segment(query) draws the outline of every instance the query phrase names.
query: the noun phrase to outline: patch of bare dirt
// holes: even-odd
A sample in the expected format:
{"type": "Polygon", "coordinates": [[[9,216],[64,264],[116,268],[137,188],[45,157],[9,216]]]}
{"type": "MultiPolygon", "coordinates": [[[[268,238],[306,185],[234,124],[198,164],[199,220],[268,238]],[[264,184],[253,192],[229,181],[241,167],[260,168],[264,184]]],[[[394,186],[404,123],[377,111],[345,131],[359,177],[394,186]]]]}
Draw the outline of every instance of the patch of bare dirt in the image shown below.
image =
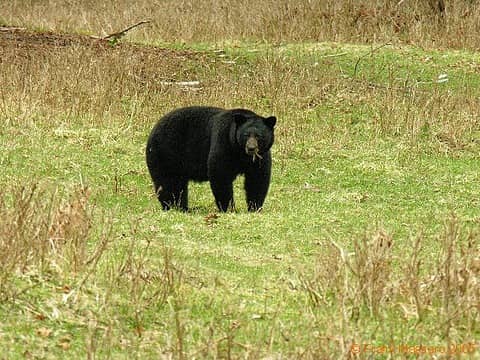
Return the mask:
{"type": "Polygon", "coordinates": [[[37,51],[39,52],[60,50],[66,48],[87,48],[96,50],[100,52],[118,52],[135,54],[135,56],[150,56],[190,58],[202,57],[202,53],[188,50],[175,50],[149,46],[145,46],[124,42],[113,43],[107,40],[86,35],[72,34],[66,34],[50,32],[36,32],[22,28],[12,27],[0,27],[0,52],[10,50],[14,50],[20,52],[29,51],[27,52],[37,51]]]}
{"type": "Polygon", "coordinates": [[[49,32],[38,32],[22,28],[0,27],[0,65],[7,64],[22,72],[31,71],[34,75],[39,71],[38,64],[61,70],[64,77],[70,68],[82,69],[87,72],[86,76],[106,76],[112,78],[123,78],[129,81],[128,84],[145,85],[152,87],[162,88],[172,83],[188,81],[192,76],[191,71],[201,67],[205,62],[209,62],[210,55],[204,52],[198,52],[190,50],[177,50],[145,45],[130,43],[124,40],[113,41],[86,35],[49,32]]]}

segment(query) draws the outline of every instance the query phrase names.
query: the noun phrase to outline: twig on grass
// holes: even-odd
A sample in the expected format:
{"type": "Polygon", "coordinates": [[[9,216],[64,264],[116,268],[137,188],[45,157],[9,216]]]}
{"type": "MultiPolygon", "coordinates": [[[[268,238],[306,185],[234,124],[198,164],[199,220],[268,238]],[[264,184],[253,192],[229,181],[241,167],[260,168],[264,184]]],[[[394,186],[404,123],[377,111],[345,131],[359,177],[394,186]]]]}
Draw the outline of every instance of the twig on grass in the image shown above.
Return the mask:
{"type": "Polygon", "coordinates": [[[126,35],[126,33],[134,28],[139,26],[143,24],[149,23],[152,21],[150,20],[143,20],[122,30],[108,35],[99,39],[104,40],[118,41],[121,38],[126,35]]]}

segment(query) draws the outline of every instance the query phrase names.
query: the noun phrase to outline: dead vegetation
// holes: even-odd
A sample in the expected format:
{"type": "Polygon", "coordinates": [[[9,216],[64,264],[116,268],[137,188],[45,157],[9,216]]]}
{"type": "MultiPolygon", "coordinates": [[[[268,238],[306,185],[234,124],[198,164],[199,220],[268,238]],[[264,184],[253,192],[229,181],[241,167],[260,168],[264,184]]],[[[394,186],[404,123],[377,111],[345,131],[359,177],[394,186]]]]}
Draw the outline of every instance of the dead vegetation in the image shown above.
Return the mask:
{"type": "MultiPolygon", "coordinates": [[[[426,244],[429,243],[423,234],[418,234],[411,240],[411,251],[403,256],[396,256],[393,250],[395,246],[394,237],[388,234],[382,229],[355,241],[351,252],[332,242],[319,257],[314,274],[301,277],[302,287],[308,295],[314,314],[321,314],[322,307],[334,308],[336,313],[342,318],[341,327],[321,331],[338,341],[344,357],[348,358],[353,343],[369,342],[365,337],[365,327],[372,316],[382,323],[393,317],[398,317],[400,322],[411,322],[413,328],[430,325],[433,334],[437,335],[448,344],[456,344],[474,341],[480,315],[480,240],[478,228],[467,229],[454,215],[445,222],[443,231],[435,237],[440,249],[435,263],[425,261],[426,244]],[[465,330],[459,335],[459,328],[465,330]]],[[[389,329],[390,335],[386,334],[383,340],[385,344],[389,343],[388,336],[395,337],[389,329]]]]}
{"type": "MultiPolygon", "coordinates": [[[[192,51],[177,51],[166,49],[125,44],[112,45],[107,41],[92,38],[88,36],[47,33],[40,33],[19,29],[0,32],[0,60],[6,71],[0,75],[3,87],[0,91],[0,112],[8,123],[25,125],[31,122],[33,117],[42,114],[51,113],[67,121],[93,117],[106,119],[125,115],[142,117],[142,111],[150,111],[155,98],[163,95],[171,82],[177,80],[189,80],[185,67],[197,61],[202,62],[205,55],[192,51]],[[140,99],[145,108],[138,104],[131,104],[134,99],[140,99]],[[25,109],[23,104],[29,104],[25,109]]],[[[172,88],[177,94],[182,93],[183,87],[172,88]]]]}
{"type": "MultiPolygon", "coordinates": [[[[89,358],[94,358],[100,351],[110,353],[115,346],[124,346],[122,336],[110,337],[116,331],[119,315],[114,309],[125,307],[129,310],[124,318],[133,326],[134,338],[141,339],[146,329],[144,315],[147,309],[165,306],[168,302],[181,297],[182,271],[172,260],[172,251],[167,248],[161,251],[162,257],[156,266],[148,263],[149,244],[137,243],[134,226],[129,234],[130,242],[129,246],[120,258],[112,262],[112,247],[118,246],[118,235],[113,229],[114,218],[112,214],[101,216],[94,214],[90,199],[90,190],[82,185],[69,190],[69,195],[61,194],[59,190],[34,184],[22,186],[4,188],[0,194],[0,296],[3,306],[8,307],[13,316],[20,316],[23,321],[37,326],[35,336],[37,344],[45,343],[45,350],[40,349],[33,351],[32,356],[39,356],[48,352],[48,341],[56,342],[59,351],[68,351],[73,343],[73,335],[53,336],[56,332],[49,321],[67,322],[74,326],[86,329],[84,351],[89,358]],[[129,295],[124,298],[118,297],[119,290],[129,295]],[[95,310],[99,304],[105,313],[95,310]]],[[[168,350],[173,354],[177,352],[174,346],[168,350]]]]}
{"type": "Polygon", "coordinates": [[[91,214],[87,205],[89,193],[87,188],[79,187],[74,190],[68,200],[64,201],[59,199],[56,191],[49,192],[36,185],[4,189],[0,194],[0,260],[1,276],[0,287],[2,298],[15,298],[15,294],[22,289],[16,289],[11,279],[33,270],[42,273],[55,272],[64,275],[68,273],[77,274],[82,272],[89,265],[98,261],[106,247],[107,237],[99,238],[93,249],[88,243],[91,236],[91,214]]]}
{"type": "Polygon", "coordinates": [[[478,37],[480,19],[479,2],[464,0],[452,0],[448,1],[392,0],[381,2],[344,0],[340,1],[299,1],[289,0],[275,1],[271,0],[259,2],[251,0],[242,2],[233,0],[217,1],[140,1],[132,8],[131,3],[123,0],[98,3],[90,1],[57,1],[24,3],[20,2],[7,2],[0,5],[0,23],[71,33],[79,31],[102,37],[116,32],[143,19],[150,19],[151,23],[128,34],[131,39],[141,41],[191,42],[242,39],[264,40],[269,42],[316,41],[335,41],[371,43],[392,41],[414,44],[424,47],[448,47],[478,49],[480,43],[478,37]]]}

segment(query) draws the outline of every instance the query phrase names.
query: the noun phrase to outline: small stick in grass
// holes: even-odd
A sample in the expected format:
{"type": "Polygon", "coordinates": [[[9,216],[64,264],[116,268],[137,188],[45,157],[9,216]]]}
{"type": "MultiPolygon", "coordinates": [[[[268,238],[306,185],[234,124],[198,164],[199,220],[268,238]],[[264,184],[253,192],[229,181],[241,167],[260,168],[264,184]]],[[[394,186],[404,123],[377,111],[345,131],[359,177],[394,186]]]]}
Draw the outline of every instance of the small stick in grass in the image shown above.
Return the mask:
{"type": "Polygon", "coordinates": [[[143,24],[149,23],[152,21],[150,20],[143,20],[122,30],[121,31],[110,34],[102,38],[101,39],[101,40],[105,40],[112,39],[113,41],[117,41],[124,36],[125,36],[126,33],[132,29],[139,26],[143,24]]]}

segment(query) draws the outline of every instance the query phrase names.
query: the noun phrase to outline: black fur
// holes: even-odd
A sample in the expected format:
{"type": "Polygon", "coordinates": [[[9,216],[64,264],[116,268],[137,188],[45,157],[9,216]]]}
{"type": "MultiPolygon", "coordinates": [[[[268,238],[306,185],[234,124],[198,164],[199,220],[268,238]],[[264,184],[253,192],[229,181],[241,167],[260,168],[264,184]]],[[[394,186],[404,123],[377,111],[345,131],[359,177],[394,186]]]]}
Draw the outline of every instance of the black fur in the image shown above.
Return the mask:
{"type": "Polygon", "coordinates": [[[218,108],[197,106],[177,109],[167,114],[155,125],[148,139],[146,151],[146,160],[158,199],[161,203],[164,211],[176,206],[185,211],[188,209],[188,182],[192,180],[198,182],[209,181],[219,210],[226,211],[230,207],[234,208],[233,195],[233,181],[240,174],[245,174],[245,187],[248,211],[257,211],[262,207],[269,188],[271,171],[271,156],[270,149],[274,140],[275,116],[264,118],[248,110],[240,109],[227,110],[218,108]]]}

